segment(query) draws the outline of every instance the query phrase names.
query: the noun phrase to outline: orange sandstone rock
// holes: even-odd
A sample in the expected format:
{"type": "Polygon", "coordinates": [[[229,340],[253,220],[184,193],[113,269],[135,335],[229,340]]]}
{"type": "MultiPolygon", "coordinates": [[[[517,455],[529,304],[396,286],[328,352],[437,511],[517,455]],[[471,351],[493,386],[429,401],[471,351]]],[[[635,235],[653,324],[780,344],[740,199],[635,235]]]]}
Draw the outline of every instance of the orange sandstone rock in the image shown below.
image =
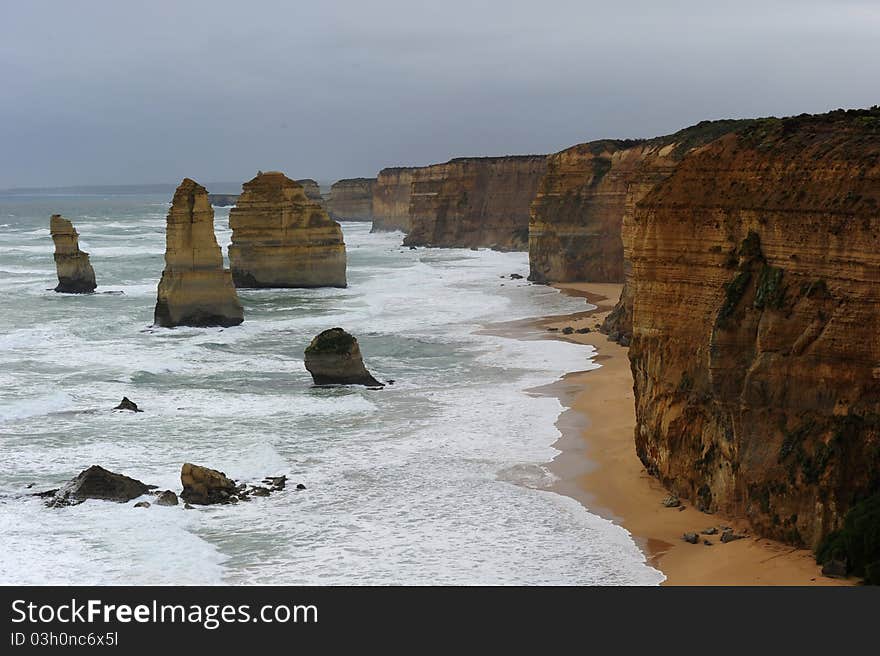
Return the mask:
{"type": "Polygon", "coordinates": [[[78,243],[78,234],[70,221],[57,214],[50,217],[50,231],[55,247],[54,258],[59,282],[54,291],[62,293],[92,293],[96,287],[96,280],[94,271],[90,263],[89,254],[80,250],[78,243]]]}

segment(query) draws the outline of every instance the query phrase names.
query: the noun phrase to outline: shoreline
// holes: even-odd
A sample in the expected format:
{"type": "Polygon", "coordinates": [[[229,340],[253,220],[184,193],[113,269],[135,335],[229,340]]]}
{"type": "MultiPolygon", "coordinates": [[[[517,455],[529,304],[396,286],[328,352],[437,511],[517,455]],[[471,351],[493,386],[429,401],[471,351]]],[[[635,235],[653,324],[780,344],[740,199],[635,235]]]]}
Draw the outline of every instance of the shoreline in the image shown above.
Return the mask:
{"type": "Polygon", "coordinates": [[[633,384],[627,351],[595,329],[617,302],[622,284],[569,283],[553,285],[563,293],[582,298],[596,308],[567,315],[544,317],[491,326],[488,331],[517,339],[558,339],[594,347],[594,356],[584,360],[601,366],[585,371],[572,370],[553,383],[526,391],[558,398],[563,408],[555,424],[561,435],[553,446],[561,452],[547,465],[557,480],[546,489],[575,499],[589,511],[624,527],[645,555],[647,564],[662,572],[666,578],[662,585],[743,585],[831,586],[852,585],[854,581],[824,577],[810,551],[753,535],[745,521],[701,512],[682,500],[683,509],[665,507],[662,502],[668,493],[658,480],[648,474],[635,452],[633,436],[635,424],[633,384]],[[747,537],[724,544],[719,540],[722,525],[747,537]],[[699,533],[699,543],[690,545],[681,538],[686,531],[699,533]],[[562,327],[591,328],[589,333],[562,334],[562,327]],[[705,536],[700,531],[715,527],[719,533],[705,536]],[[545,333],[536,337],[535,328],[545,333]]]}

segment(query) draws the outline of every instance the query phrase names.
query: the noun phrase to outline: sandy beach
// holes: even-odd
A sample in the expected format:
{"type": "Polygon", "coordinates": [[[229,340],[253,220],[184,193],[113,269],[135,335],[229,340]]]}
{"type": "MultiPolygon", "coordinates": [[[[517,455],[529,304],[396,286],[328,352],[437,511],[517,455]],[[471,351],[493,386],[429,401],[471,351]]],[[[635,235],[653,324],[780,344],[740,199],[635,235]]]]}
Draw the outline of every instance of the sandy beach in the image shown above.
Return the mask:
{"type": "Polygon", "coordinates": [[[602,366],[596,370],[571,372],[555,383],[531,391],[556,396],[566,409],[556,423],[562,435],[555,446],[562,452],[549,464],[558,480],[551,489],[579,500],[590,510],[621,525],[631,533],[651,563],[667,577],[664,585],[847,585],[853,582],[823,577],[810,551],[754,536],[744,521],[700,512],[683,500],[684,509],[665,507],[662,502],[668,493],[657,480],[648,475],[635,453],[633,438],[635,419],[631,372],[626,350],[596,330],[619,297],[621,285],[577,283],[557,286],[567,294],[583,297],[597,309],[562,317],[549,317],[536,321],[548,338],[562,339],[595,347],[594,361],[602,366]],[[748,537],[724,544],[719,539],[722,526],[729,526],[748,537]],[[686,543],[681,536],[687,532],[698,532],[715,527],[720,533],[700,536],[698,544],[686,543]],[[575,329],[591,328],[589,333],[562,334],[562,328],[569,326],[575,329]]]}

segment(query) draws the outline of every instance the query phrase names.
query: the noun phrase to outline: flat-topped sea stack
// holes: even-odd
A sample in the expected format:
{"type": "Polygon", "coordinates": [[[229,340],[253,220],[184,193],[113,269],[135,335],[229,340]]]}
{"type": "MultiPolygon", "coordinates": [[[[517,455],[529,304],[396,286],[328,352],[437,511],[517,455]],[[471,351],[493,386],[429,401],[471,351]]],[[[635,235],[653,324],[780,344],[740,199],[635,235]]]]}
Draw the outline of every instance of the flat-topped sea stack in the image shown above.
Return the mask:
{"type": "Polygon", "coordinates": [[[54,288],[55,292],[80,294],[93,292],[96,288],[96,277],[90,262],[88,253],[81,251],[78,244],[78,234],[70,221],[57,214],[50,217],[50,231],[55,247],[54,258],[58,280],[58,285],[54,288]]]}
{"type": "Polygon", "coordinates": [[[308,198],[302,186],[279,172],[265,172],[246,182],[236,205],[230,212],[229,221],[232,232],[232,242],[229,248],[230,264],[235,285],[242,288],[346,287],[346,252],[341,228],[317,202],[308,198]]]}
{"type": "Polygon", "coordinates": [[[311,374],[316,385],[362,385],[370,387],[380,387],[384,385],[376,380],[365,367],[357,339],[340,327],[324,330],[314,338],[305,350],[305,367],[311,374]]]}
{"type": "Polygon", "coordinates": [[[670,175],[686,154],[731,131],[744,127],[749,121],[706,121],[671,135],[645,140],[598,140],[574,146],[548,157],[547,170],[532,204],[529,231],[530,280],[543,283],[581,281],[598,282],[623,282],[625,273],[622,225],[637,203],[658,183],[670,175]]]}
{"type": "Polygon", "coordinates": [[[316,180],[312,179],[299,179],[295,181],[302,186],[305,193],[306,197],[323,205],[325,199],[323,197],[321,193],[320,187],[316,180]]]}
{"type": "Polygon", "coordinates": [[[373,197],[372,204],[373,220],[371,232],[394,231],[408,232],[411,227],[409,213],[413,173],[416,169],[412,167],[393,167],[380,170],[373,188],[373,197]]]}
{"type": "Polygon", "coordinates": [[[637,452],[645,466],[676,494],[707,510],[746,516],[758,533],[803,546],[814,546],[831,531],[839,528],[852,505],[880,491],[880,126],[880,108],[779,119],[763,119],[687,155],[672,174],[641,201],[624,231],[631,268],[633,338],[629,352],[634,380],[637,452]]]}
{"type": "Polygon", "coordinates": [[[546,170],[546,156],[541,155],[459,158],[446,162],[413,170],[409,214],[411,227],[403,244],[412,246],[455,247],[487,247],[499,250],[528,250],[529,208],[546,170]]]}
{"type": "Polygon", "coordinates": [[[214,232],[214,214],[205,188],[186,177],[175,192],[166,223],[166,241],[165,268],[159,283],[154,323],[163,327],[186,326],[230,326],[240,324],[243,319],[243,309],[238,299],[230,271],[223,268],[223,257],[214,232]]]}
{"type": "Polygon", "coordinates": [[[334,220],[347,221],[373,221],[373,194],[376,178],[354,178],[352,179],[342,179],[334,183],[331,187],[329,196],[326,201],[325,205],[330,215],[334,220]]]}

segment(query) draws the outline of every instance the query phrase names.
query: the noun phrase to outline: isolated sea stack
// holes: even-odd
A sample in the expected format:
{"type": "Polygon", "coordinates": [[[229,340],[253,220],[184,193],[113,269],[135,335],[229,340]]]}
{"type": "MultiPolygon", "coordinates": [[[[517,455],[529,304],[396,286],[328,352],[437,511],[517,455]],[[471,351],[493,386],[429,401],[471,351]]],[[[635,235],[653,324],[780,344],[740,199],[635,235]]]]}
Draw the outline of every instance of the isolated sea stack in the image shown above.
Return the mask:
{"type": "Polygon", "coordinates": [[[370,387],[383,385],[368,372],[364,365],[357,339],[341,328],[336,327],[322,332],[313,339],[305,351],[305,367],[311,374],[316,385],[364,385],[370,387]]]}
{"type": "Polygon", "coordinates": [[[189,178],[185,178],[176,191],[167,217],[165,267],[159,284],[154,323],[163,327],[186,326],[233,326],[243,322],[243,310],[237,296],[230,272],[224,269],[222,254],[214,233],[213,212],[206,189],[189,178]]]}
{"type": "Polygon", "coordinates": [[[232,243],[229,248],[230,265],[235,286],[243,288],[346,287],[346,252],[340,225],[331,219],[319,203],[308,198],[303,187],[280,172],[261,173],[243,185],[243,191],[228,218],[232,232],[232,243]]]}
{"type": "Polygon", "coordinates": [[[50,217],[50,230],[55,246],[54,258],[59,282],[54,291],[61,293],[92,293],[96,287],[96,280],[94,271],[90,263],[88,253],[81,251],[78,244],[78,234],[70,221],[57,214],[50,217]]]}

